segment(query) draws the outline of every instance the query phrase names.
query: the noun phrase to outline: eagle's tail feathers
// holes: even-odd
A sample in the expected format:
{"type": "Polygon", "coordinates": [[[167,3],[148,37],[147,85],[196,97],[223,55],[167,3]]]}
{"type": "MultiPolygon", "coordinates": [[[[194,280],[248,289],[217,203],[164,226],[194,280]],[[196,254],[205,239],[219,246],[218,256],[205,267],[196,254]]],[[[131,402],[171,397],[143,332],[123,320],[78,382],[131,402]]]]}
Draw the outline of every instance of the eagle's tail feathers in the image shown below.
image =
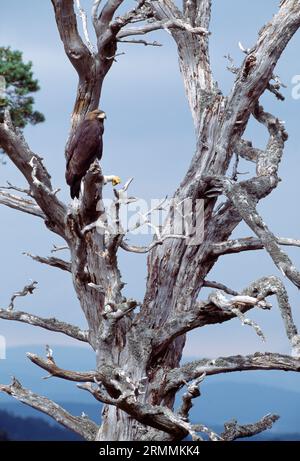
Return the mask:
{"type": "Polygon", "coordinates": [[[70,194],[72,199],[77,198],[79,198],[81,182],[81,179],[77,179],[75,180],[74,180],[70,187],[70,194]]]}

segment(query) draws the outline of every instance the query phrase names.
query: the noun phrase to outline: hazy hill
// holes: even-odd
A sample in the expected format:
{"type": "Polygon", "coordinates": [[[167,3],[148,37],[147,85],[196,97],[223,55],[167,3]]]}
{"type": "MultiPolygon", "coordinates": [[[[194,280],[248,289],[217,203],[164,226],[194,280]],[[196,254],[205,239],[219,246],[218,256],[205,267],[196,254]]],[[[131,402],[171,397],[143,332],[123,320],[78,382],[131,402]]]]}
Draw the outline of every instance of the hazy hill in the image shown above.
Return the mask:
{"type": "MultiPolygon", "coordinates": [[[[294,439],[300,431],[300,374],[294,373],[272,372],[248,372],[209,377],[204,382],[201,388],[201,397],[195,401],[195,405],[191,414],[193,420],[213,426],[217,425],[220,430],[223,423],[233,418],[237,418],[240,423],[247,423],[254,422],[269,412],[279,414],[281,417],[272,430],[265,434],[264,439],[272,433],[276,436],[283,433],[287,434],[294,439]]],[[[9,382],[11,375],[15,375],[27,387],[58,402],[74,415],[80,415],[83,411],[92,419],[99,423],[101,412],[101,407],[89,394],[77,389],[76,384],[54,378],[42,380],[46,373],[29,362],[25,355],[28,350],[44,356],[44,348],[33,346],[32,347],[9,349],[6,360],[0,360],[0,382],[5,383],[9,382]]],[[[94,368],[94,360],[93,353],[84,348],[54,347],[55,357],[59,365],[68,369],[89,370],[94,368]]],[[[18,416],[27,417],[38,417],[50,423],[49,418],[30,408],[18,403],[8,396],[0,394],[0,410],[6,410],[18,416]]]]}
{"type": "MultiPolygon", "coordinates": [[[[22,417],[0,410],[0,441],[12,440],[13,441],[77,441],[82,439],[75,434],[55,424],[46,422],[44,419],[35,417],[22,417]]],[[[278,433],[268,431],[253,438],[250,440],[255,440],[274,441],[278,440],[285,441],[300,441],[300,434],[294,433],[278,433]]],[[[220,425],[213,425],[211,426],[216,432],[221,433],[223,429],[220,425]]]]}
{"type": "Polygon", "coordinates": [[[0,441],[7,441],[9,440],[7,435],[6,432],[5,432],[2,430],[0,430],[0,441]]]}
{"type": "Polygon", "coordinates": [[[81,438],[72,432],[57,425],[53,425],[40,418],[32,417],[25,417],[16,416],[5,411],[0,411],[0,440],[30,441],[64,441],[68,440],[72,441],[81,440],[81,438]]]}

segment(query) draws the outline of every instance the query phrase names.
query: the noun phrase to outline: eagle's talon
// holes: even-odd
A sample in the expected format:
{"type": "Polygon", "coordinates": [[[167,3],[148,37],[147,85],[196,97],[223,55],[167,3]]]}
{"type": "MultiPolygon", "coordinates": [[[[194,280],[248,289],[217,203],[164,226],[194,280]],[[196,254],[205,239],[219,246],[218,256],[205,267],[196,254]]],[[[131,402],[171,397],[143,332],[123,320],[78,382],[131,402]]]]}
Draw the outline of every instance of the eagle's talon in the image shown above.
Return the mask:
{"type": "Polygon", "coordinates": [[[115,186],[116,186],[122,182],[120,177],[118,176],[114,176],[114,178],[112,180],[112,185],[115,186]]]}
{"type": "Polygon", "coordinates": [[[110,182],[111,182],[113,187],[114,187],[121,183],[121,178],[118,176],[114,175],[110,175],[108,176],[104,176],[104,183],[105,185],[110,182]]]}

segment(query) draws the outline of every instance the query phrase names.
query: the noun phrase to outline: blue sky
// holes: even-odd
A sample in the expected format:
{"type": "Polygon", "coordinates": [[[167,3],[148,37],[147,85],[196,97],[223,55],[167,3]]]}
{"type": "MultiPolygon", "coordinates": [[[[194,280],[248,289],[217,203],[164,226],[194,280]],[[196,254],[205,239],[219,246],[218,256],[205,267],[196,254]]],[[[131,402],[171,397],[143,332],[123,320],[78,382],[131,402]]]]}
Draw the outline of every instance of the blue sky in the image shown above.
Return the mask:
{"type": "MultiPolygon", "coordinates": [[[[165,45],[159,48],[130,45],[120,47],[126,54],[118,58],[105,82],[101,106],[107,113],[104,156],[102,164],[105,172],[118,174],[125,180],[133,175],[135,179],[130,192],[137,196],[148,199],[172,195],[185,172],[193,154],[195,142],[192,122],[185,96],[177,62],[176,50],[170,36],[163,31],[150,35],[165,45]]],[[[25,134],[32,149],[44,157],[55,187],[62,187],[60,198],[69,200],[64,180],[64,145],[68,132],[70,115],[74,100],[77,80],[75,72],[65,56],[57,31],[50,0],[17,0],[13,2],[1,1],[0,44],[22,50],[25,60],[33,60],[35,76],[40,80],[41,90],[36,96],[36,108],[46,115],[46,123],[25,129],[25,134]]],[[[58,270],[41,266],[21,255],[24,250],[43,255],[48,255],[53,243],[60,244],[59,239],[48,231],[38,219],[1,207],[0,249],[1,253],[0,306],[8,306],[11,293],[21,288],[31,279],[39,280],[39,288],[34,295],[17,301],[17,307],[42,316],[54,316],[85,327],[85,322],[72,288],[70,277],[58,270]]],[[[300,73],[299,51],[300,37],[299,32],[288,47],[276,71],[288,87],[285,91],[286,101],[282,104],[269,94],[263,97],[265,109],[272,112],[285,121],[290,135],[280,172],[283,181],[275,192],[259,206],[266,221],[277,235],[300,238],[299,212],[295,203],[299,194],[298,140],[300,101],[291,98],[293,76],[300,73]]],[[[278,8],[278,0],[214,0],[211,28],[211,56],[215,77],[224,93],[228,93],[234,77],[226,68],[225,54],[230,53],[238,65],[244,57],[238,47],[239,40],[246,47],[252,47],[259,29],[278,8]]],[[[223,325],[207,327],[189,334],[185,352],[186,356],[212,356],[268,350],[284,352],[290,351],[275,301],[272,312],[251,312],[250,317],[259,322],[267,337],[267,343],[263,344],[250,327],[244,327],[236,320],[223,325]]],[[[267,255],[261,252],[224,257],[214,268],[208,278],[225,283],[238,290],[246,286],[253,280],[265,275],[279,274],[267,255]]],[[[1,321],[0,334],[5,335],[8,346],[31,344],[67,344],[77,346],[75,342],[62,336],[27,326],[1,321]]],[[[120,262],[128,296],[142,299],[145,283],[145,256],[120,253],[120,262]]],[[[0,169],[0,185],[7,180],[21,186],[25,181],[10,163],[0,169]]],[[[247,136],[258,147],[263,147],[267,138],[263,128],[252,122],[247,131],[247,136]]],[[[295,316],[300,326],[298,291],[287,281],[295,316]]],[[[242,224],[235,232],[236,236],[252,235],[242,224]]],[[[300,268],[299,250],[287,250],[300,268]]],[[[252,171],[252,166],[244,162],[240,168],[244,171],[252,171]]],[[[82,1],[83,6],[91,5],[91,0],[82,1]]]]}

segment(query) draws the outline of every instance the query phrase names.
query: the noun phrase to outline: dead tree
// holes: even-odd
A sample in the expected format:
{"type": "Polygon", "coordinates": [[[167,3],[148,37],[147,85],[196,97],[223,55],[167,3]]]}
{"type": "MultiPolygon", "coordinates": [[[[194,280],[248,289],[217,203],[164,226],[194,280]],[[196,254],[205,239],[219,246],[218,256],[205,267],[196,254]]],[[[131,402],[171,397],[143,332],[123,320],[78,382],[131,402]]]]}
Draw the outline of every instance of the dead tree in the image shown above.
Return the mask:
{"type": "MultiPolygon", "coordinates": [[[[116,13],[123,0],[92,1],[91,17],[97,40],[95,47],[89,37],[87,17],[78,0],[52,0],[58,30],[67,56],[78,74],[79,80],[69,140],[86,113],[98,107],[105,78],[114,63],[120,42],[155,45],[144,38],[148,32],[164,29],[171,34],[177,46],[180,69],[195,127],[196,147],[189,168],[174,194],[176,201],[204,200],[204,240],[196,245],[187,245],[186,240],[168,232],[170,214],[150,246],[141,248],[130,244],[124,239],[125,232],[112,233],[106,228],[107,218],[102,197],[104,179],[100,166],[95,162],[87,173],[80,201],[69,206],[61,202],[41,158],[30,149],[21,132],[13,127],[8,113],[0,128],[1,146],[27,181],[29,187],[16,193],[2,189],[0,193],[0,203],[42,219],[49,230],[63,238],[70,253],[70,262],[54,257],[31,256],[38,261],[69,272],[87,322],[86,331],[53,318],[46,319],[15,310],[12,302],[9,309],[0,309],[0,319],[20,321],[61,333],[90,344],[95,352],[96,362],[95,371],[79,372],[61,369],[48,346],[46,359],[28,353],[30,360],[54,377],[73,381],[104,405],[101,426],[84,417],[73,416],[53,402],[24,388],[16,378],[10,385],[1,385],[0,390],[49,415],[63,425],[82,435],[86,440],[180,440],[190,434],[195,441],[207,436],[212,440],[229,440],[258,433],[271,426],[277,420],[277,415],[267,415],[257,423],[241,426],[234,422],[226,424],[223,434],[218,435],[202,424],[193,425],[188,418],[193,399],[199,396],[198,386],[205,376],[245,370],[273,370],[300,371],[299,338],[285,287],[278,276],[266,277],[251,283],[240,293],[207,279],[212,268],[222,255],[264,249],[284,276],[300,288],[300,273],[283,249],[283,245],[300,246],[300,241],[275,236],[257,211],[257,204],[275,189],[279,181],[278,170],[287,136],[283,123],[260,105],[259,100],[264,91],[271,91],[277,99],[282,99],[280,80],[274,73],[275,66],[286,46],[300,26],[300,4],[298,0],[283,0],[272,20],[260,30],[257,41],[251,49],[240,48],[246,55],[240,68],[230,67],[237,77],[228,96],[223,95],[213,78],[209,55],[211,0],[183,0],[183,8],[179,9],[171,0],[140,0],[133,9],[120,16],[116,13]],[[244,315],[249,309],[271,307],[266,297],[276,295],[292,354],[260,353],[200,360],[180,366],[186,332],[211,324],[226,322],[237,317],[245,324],[250,324],[261,337],[260,327],[244,315]],[[146,293],[142,302],[124,298],[122,291],[123,285],[118,265],[118,252],[122,251],[148,253],[148,269],[146,293]],[[265,149],[260,149],[242,136],[251,117],[264,126],[270,136],[265,149]],[[256,164],[256,176],[239,182],[236,166],[232,176],[230,167],[234,155],[256,164]],[[256,237],[231,240],[230,235],[242,220],[247,224],[256,237]],[[175,396],[186,385],[181,408],[174,408],[175,396]],[[200,300],[202,286],[214,289],[207,300],[200,300]],[[76,8],[82,21],[84,38],[78,32],[76,8]],[[107,230],[99,233],[97,225],[107,230]]],[[[128,187],[129,183],[116,193],[115,209],[117,217],[121,197],[128,187]]],[[[27,287],[13,298],[32,292],[33,286],[27,287]]]]}

